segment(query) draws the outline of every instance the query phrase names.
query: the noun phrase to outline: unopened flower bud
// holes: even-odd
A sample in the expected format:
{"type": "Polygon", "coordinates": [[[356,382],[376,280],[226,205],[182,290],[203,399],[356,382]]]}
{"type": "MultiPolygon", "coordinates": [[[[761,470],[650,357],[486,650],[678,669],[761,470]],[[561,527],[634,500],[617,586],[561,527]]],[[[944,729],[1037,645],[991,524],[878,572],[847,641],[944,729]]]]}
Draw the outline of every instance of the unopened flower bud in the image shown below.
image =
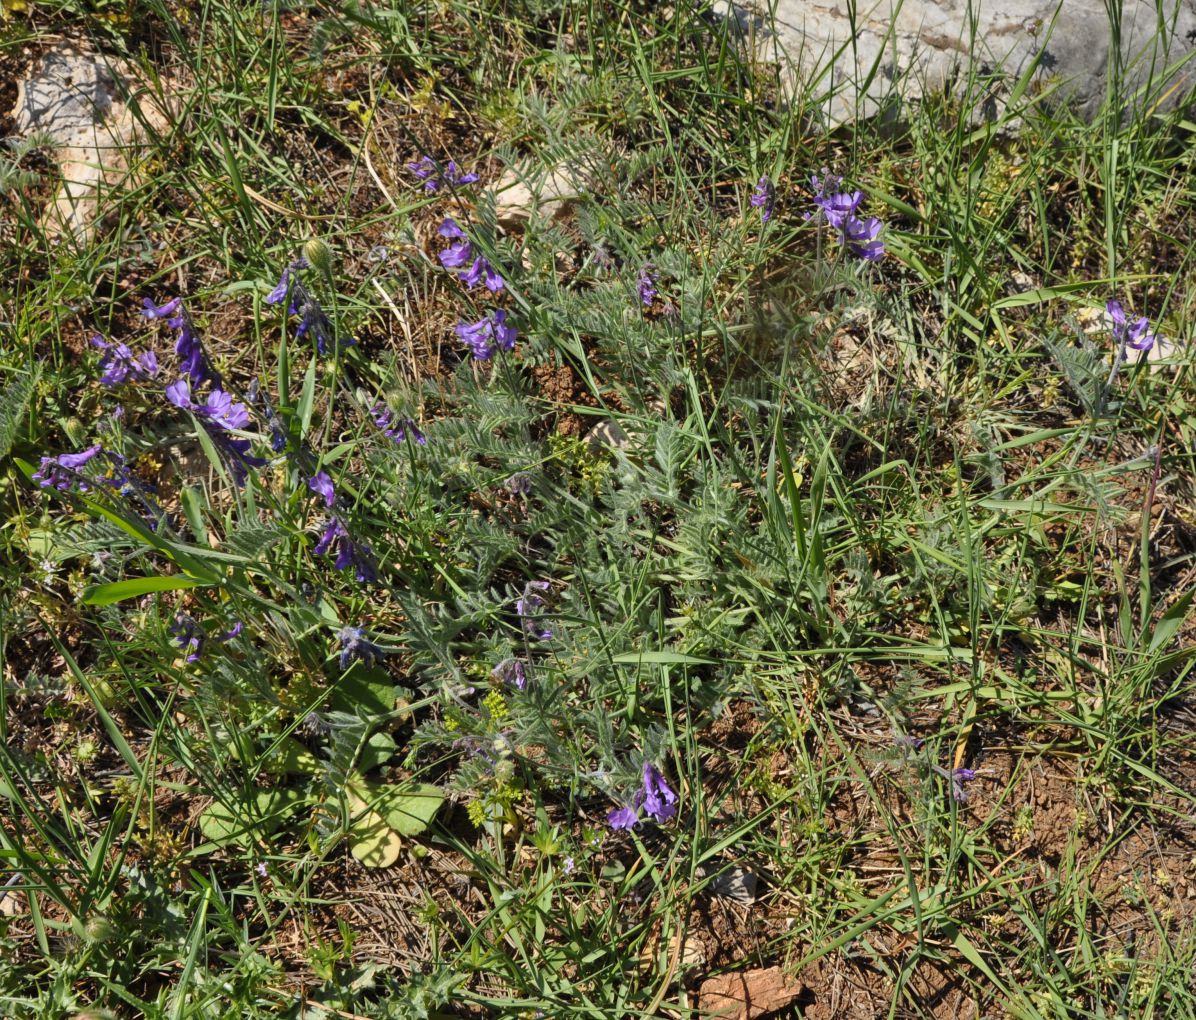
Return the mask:
{"type": "Polygon", "coordinates": [[[63,423],[63,430],[74,445],[81,445],[85,435],[83,423],[77,418],[72,416],[63,423]]]}
{"type": "Polygon", "coordinates": [[[326,277],[331,277],[333,252],[326,242],[318,238],[312,238],[304,244],[303,252],[310,264],[326,277]]]}
{"type": "Polygon", "coordinates": [[[106,918],[99,916],[93,916],[87,920],[84,926],[84,935],[89,942],[98,943],[108,943],[118,937],[119,933],[116,926],[106,918]]]}

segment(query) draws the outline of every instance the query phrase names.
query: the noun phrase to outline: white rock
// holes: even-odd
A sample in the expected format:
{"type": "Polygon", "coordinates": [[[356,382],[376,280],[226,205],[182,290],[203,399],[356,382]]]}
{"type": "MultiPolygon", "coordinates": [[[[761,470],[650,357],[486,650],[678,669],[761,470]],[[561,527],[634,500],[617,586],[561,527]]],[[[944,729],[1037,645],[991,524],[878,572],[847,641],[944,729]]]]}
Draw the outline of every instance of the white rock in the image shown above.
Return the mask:
{"type": "Polygon", "coordinates": [[[43,224],[50,236],[69,234],[83,241],[91,235],[102,190],[125,181],[147,135],[166,132],[173,115],[172,103],[161,104],[144,88],[134,65],[63,44],[46,52],[33,77],[18,83],[17,101],[12,112],[18,136],[43,135],[59,147],[57,155],[63,180],[58,193],[44,215],[43,224]]]}
{"type": "Polygon", "coordinates": [[[542,177],[524,178],[509,167],[493,188],[496,199],[497,224],[508,230],[521,228],[534,213],[550,220],[560,217],[585,193],[585,188],[576,174],[565,167],[557,167],[542,177]]]}
{"type": "MultiPolygon", "coordinates": [[[[996,119],[1023,73],[1038,61],[1024,99],[1058,82],[1057,98],[1067,97],[1079,114],[1091,121],[1105,98],[1113,40],[1105,0],[857,0],[775,0],[775,20],[762,13],[769,5],[725,0],[718,6],[740,26],[759,58],[779,61],[789,66],[791,79],[811,84],[829,127],[878,113],[899,114],[902,102],[949,88],[958,94],[966,82],[969,65],[985,77],[999,71],[977,103],[984,118],[996,119]]],[[[1156,85],[1179,84],[1162,105],[1174,104],[1194,80],[1190,64],[1166,78],[1161,70],[1196,51],[1196,0],[1117,0],[1121,9],[1120,50],[1127,68],[1123,90],[1127,104],[1154,73],[1156,85]]]]}

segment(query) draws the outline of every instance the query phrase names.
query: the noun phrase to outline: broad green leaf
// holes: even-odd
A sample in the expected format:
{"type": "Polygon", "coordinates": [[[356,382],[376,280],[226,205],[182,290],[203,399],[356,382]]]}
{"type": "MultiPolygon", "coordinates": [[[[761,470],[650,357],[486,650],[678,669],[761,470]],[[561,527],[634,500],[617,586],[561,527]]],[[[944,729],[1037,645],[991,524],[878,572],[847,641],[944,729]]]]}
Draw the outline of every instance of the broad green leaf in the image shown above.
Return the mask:
{"type": "Polygon", "coordinates": [[[173,591],[187,589],[202,585],[206,583],[184,575],[160,575],[147,577],[131,578],[120,581],[89,586],[84,591],[82,597],[83,604],[101,606],[108,605],[153,592],[173,591]]]}
{"type": "Polygon", "coordinates": [[[375,868],[389,867],[396,862],[402,847],[402,837],[417,835],[425,830],[445,799],[440,789],[429,784],[397,785],[374,784],[354,776],[346,787],[346,795],[351,815],[349,838],[352,855],[365,866],[375,868]]]}
{"type": "Polygon", "coordinates": [[[368,772],[377,768],[392,758],[396,750],[395,740],[387,734],[379,732],[371,735],[359,753],[357,761],[357,769],[361,772],[368,772]]]}
{"type": "Polygon", "coordinates": [[[293,737],[287,737],[277,749],[262,762],[262,769],[272,775],[315,775],[321,772],[321,763],[314,753],[293,737]]]}
{"type": "Polygon", "coordinates": [[[306,794],[294,788],[257,790],[248,798],[230,806],[220,802],[214,802],[199,817],[199,827],[205,838],[219,846],[234,844],[249,846],[256,838],[277,830],[307,799],[306,794]]]}
{"type": "Polygon", "coordinates": [[[332,708],[367,720],[393,710],[395,706],[395,687],[389,676],[384,670],[367,667],[359,662],[339,681],[331,699],[332,708]]]}

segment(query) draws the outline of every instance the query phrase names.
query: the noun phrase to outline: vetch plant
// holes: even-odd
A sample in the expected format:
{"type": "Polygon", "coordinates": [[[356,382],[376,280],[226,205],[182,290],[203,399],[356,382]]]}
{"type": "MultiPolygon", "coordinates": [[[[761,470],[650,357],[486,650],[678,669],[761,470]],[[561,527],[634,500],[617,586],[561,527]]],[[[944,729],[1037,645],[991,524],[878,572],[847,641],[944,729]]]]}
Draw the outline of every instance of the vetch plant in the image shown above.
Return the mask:
{"type": "Polygon", "coordinates": [[[380,401],[374,404],[370,411],[371,418],[377,428],[385,435],[394,440],[396,444],[400,444],[409,438],[418,445],[423,446],[427,443],[426,437],[411,418],[404,418],[400,423],[396,418],[395,413],[384,403],[380,401]]]}
{"type": "Polygon", "coordinates": [[[1098,408],[1103,411],[1107,405],[1107,400],[1121,367],[1127,359],[1129,350],[1149,351],[1157,341],[1157,336],[1149,331],[1149,320],[1144,316],[1130,322],[1120,302],[1115,299],[1110,299],[1105,306],[1112,323],[1112,336],[1115,346],[1113,362],[1098,403],[1098,408]]]}
{"type": "Polygon", "coordinates": [[[102,444],[96,444],[78,453],[53,456],[42,456],[39,467],[31,478],[43,488],[54,488],[63,492],[76,486],[82,491],[86,491],[90,487],[87,479],[80,473],[80,469],[102,452],[102,444]]]}
{"type": "Polygon", "coordinates": [[[761,223],[767,223],[772,218],[776,199],[776,187],[768,175],[762,175],[759,179],[755,188],[749,200],[751,206],[761,210],[761,223]]]}
{"type": "Polygon", "coordinates": [[[174,349],[179,359],[180,367],[190,380],[191,384],[197,387],[209,380],[218,388],[221,384],[220,376],[212,367],[187,311],[183,305],[181,297],[177,296],[158,306],[150,297],[143,299],[142,315],[149,320],[165,319],[167,326],[179,332],[174,349]]]}
{"type": "MultiPolygon", "coordinates": [[[[336,347],[338,341],[332,324],[319,302],[303,283],[300,273],[313,265],[308,256],[301,256],[284,269],[278,283],[263,299],[266,304],[273,305],[286,301],[287,314],[300,316],[300,322],[294,333],[298,339],[309,333],[315,338],[317,353],[323,356],[336,347]]],[[[331,277],[331,262],[329,254],[326,262],[327,268],[326,277],[331,277]]],[[[347,338],[339,342],[345,346],[354,345],[353,339],[347,338]]]]}
{"type": "Polygon", "coordinates": [[[641,785],[635,792],[630,800],[620,807],[611,810],[607,817],[608,825],[614,830],[630,830],[639,822],[641,809],[661,825],[676,816],[679,799],[659,770],[651,762],[645,761],[642,766],[641,785]]]}
{"type": "Polygon", "coordinates": [[[504,288],[504,282],[500,274],[484,256],[475,253],[473,246],[468,237],[452,217],[446,217],[438,231],[440,236],[450,239],[450,245],[439,253],[438,257],[441,263],[446,269],[459,270],[458,277],[470,290],[480,282],[484,282],[486,289],[495,294],[504,288]]]}
{"type": "Polygon", "coordinates": [[[455,160],[451,159],[441,168],[431,157],[424,155],[419,161],[405,164],[407,168],[420,180],[424,182],[424,190],[429,193],[435,193],[445,184],[455,187],[477,182],[480,178],[476,172],[461,172],[455,160]]]}
{"type": "Polygon", "coordinates": [[[878,239],[883,225],[877,217],[861,218],[856,215],[863,196],[861,191],[845,192],[837,190],[842,184],[842,177],[826,174],[821,180],[817,174],[811,175],[811,183],[814,190],[813,202],[816,208],[804,216],[807,220],[816,217],[838,231],[843,245],[854,255],[866,261],[876,261],[884,255],[885,250],[883,242],[878,239]]]}
{"type": "Polygon", "coordinates": [[[525,586],[522,594],[515,604],[516,612],[521,621],[525,635],[533,640],[547,640],[552,638],[553,631],[543,623],[541,611],[546,601],[536,592],[549,590],[550,586],[547,581],[530,581],[525,586]]]}
{"type": "Polygon", "coordinates": [[[120,343],[110,344],[97,335],[90,338],[91,345],[103,351],[99,364],[101,372],[100,381],[103,385],[111,387],[119,385],[130,379],[142,381],[155,377],[158,371],[157,355],[152,351],[147,351],[135,357],[127,344],[120,343]]]}
{"type": "Polygon", "coordinates": [[[342,645],[339,657],[340,669],[345,670],[355,661],[360,661],[367,667],[374,666],[381,662],[385,655],[384,649],[365,637],[363,628],[347,626],[338,631],[338,639],[342,645]]]}
{"type": "Polygon", "coordinates": [[[454,329],[461,342],[467,346],[475,359],[481,361],[489,360],[498,349],[509,353],[514,350],[517,337],[517,332],[514,326],[508,324],[506,310],[500,309],[489,312],[474,323],[461,322],[454,329]]]}

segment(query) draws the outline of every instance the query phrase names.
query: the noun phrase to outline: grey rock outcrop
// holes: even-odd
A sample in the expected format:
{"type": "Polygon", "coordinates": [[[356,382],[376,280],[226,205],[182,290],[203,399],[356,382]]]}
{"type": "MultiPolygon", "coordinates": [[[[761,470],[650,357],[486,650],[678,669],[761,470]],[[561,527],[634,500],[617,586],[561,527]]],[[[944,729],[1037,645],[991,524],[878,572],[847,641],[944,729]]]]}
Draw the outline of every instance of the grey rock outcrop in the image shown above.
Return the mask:
{"type": "Polygon", "coordinates": [[[946,90],[963,93],[970,69],[979,73],[980,90],[973,89],[972,102],[982,120],[998,118],[1025,76],[1024,99],[1036,96],[1069,103],[1085,120],[1094,118],[1103,104],[1118,50],[1122,61],[1121,106],[1127,108],[1147,103],[1167,109],[1196,87],[1196,0],[1112,0],[1112,8],[1120,8],[1119,23],[1114,26],[1105,0],[797,0],[776,0],[772,13],[762,4],[725,3],[721,11],[735,20],[759,58],[782,61],[796,81],[809,88],[828,127],[876,114],[899,115],[903,102],[946,90]]]}
{"type": "Polygon", "coordinates": [[[43,217],[43,225],[51,237],[73,236],[81,241],[91,236],[104,192],[134,178],[141,148],[151,137],[168,131],[176,103],[161,100],[142,80],[135,65],[63,44],[47,50],[31,77],[18,83],[18,93],[13,112],[17,137],[45,139],[54,146],[62,178],[59,190],[43,217]]]}

